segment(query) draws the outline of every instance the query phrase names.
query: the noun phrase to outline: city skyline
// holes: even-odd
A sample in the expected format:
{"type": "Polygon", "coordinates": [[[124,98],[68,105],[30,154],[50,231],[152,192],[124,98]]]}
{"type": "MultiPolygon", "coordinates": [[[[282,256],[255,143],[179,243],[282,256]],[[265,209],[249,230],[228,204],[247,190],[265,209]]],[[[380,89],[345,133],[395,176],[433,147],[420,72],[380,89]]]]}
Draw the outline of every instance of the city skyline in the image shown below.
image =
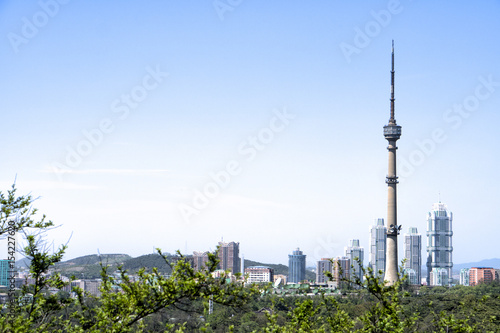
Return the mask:
{"type": "Polygon", "coordinates": [[[210,3],[173,2],[87,4],[46,0],[32,3],[10,2],[0,3],[1,67],[0,93],[5,127],[0,183],[4,194],[16,180],[19,193],[41,198],[33,205],[59,226],[46,236],[56,246],[68,242],[67,259],[90,253],[127,253],[135,256],[152,252],[156,246],[170,253],[212,250],[221,238],[240,241],[240,255],[261,262],[287,263],[287,254],[298,246],[307,256],[307,266],[314,266],[317,260],[341,256],[349,239],[357,239],[368,250],[367,228],[375,218],[386,218],[387,141],[380,135],[389,111],[390,45],[394,38],[397,52],[397,120],[405,129],[398,146],[398,225],[426,230],[427,208],[440,197],[455,213],[453,262],[473,262],[495,252],[495,237],[500,231],[496,203],[500,194],[497,146],[499,139],[500,76],[498,35],[500,6],[499,2],[435,4],[407,1],[379,1],[362,4],[322,2],[311,5],[285,3],[243,2],[222,13],[210,3]],[[485,221],[481,228],[470,222],[485,221]]]}

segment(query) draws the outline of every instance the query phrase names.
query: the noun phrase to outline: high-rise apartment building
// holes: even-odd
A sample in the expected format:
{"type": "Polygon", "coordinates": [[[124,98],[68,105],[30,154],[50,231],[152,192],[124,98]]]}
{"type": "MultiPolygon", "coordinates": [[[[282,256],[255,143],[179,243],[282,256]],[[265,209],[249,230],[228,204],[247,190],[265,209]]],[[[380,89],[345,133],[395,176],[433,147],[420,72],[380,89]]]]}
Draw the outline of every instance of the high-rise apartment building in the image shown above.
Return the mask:
{"type": "Polygon", "coordinates": [[[477,285],[481,283],[486,283],[491,282],[496,279],[496,273],[494,268],[488,267],[472,267],[469,271],[469,286],[473,286],[477,285]]]}
{"type": "MultiPolygon", "coordinates": [[[[443,279],[439,279],[443,285],[451,285],[452,281],[452,266],[453,268],[452,255],[453,250],[452,243],[452,234],[453,236],[452,226],[453,214],[449,212],[445,204],[438,202],[432,206],[432,211],[428,213],[427,222],[427,285],[436,285],[432,283],[439,280],[435,279],[431,279],[431,273],[436,268],[445,269],[447,272],[447,282],[443,279]]],[[[443,275],[441,272],[439,276],[443,275]]]]}
{"type": "Polygon", "coordinates": [[[383,278],[385,270],[386,260],[386,251],[387,229],[384,224],[384,219],[380,218],[375,220],[375,225],[370,226],[369,259],[369,267],[372,268],[375,275],[378,275],[383,278]],[[380,270],[383,273],[379,274],[380,270]]]}
{"type": "Polygon", "coordinates": [[[240,265],[239,250],[239,242],[228,242],[230,243],[218,242],[219,250],[218,254],[219,262],[219,269],[225,270],[229,270],[233,274],[240,273],[241,271],[240,265]]]}
{"type": "Polygon", "coordinates": [[[291,253],[293,254],[289,254],[289,268],[288,283],[298,283],[305,280],[306,266],[306,257],[303,253],[298,247],[297,249],[291,253]]]}
{"type": "Polygon", "coordinates": [[[352,266],[351,275],[352,277],[357,276],[362,282],[363,276],[363,272],[361,268],[363,267],[364,253],[364,249],[358,244],[360,244],[358,239],[350,240],[350,246],[345,247],[345,257],[349,258],[351,262],[352,266]]]}
{"type": "Polygon", "coordinates": [[[351,262],[350,258],[346,257],[335,257],[332,262],[332,279],[333,287],[340,289],[345,287],[349,285],[349,281],[351,276],[351,262]]]}
{"type": "Polygon", "coordinates": [[[197,271],[203,270],[203,269],[207,268],[206,265],[208,261],[208,251],[202,252],[194,251],[193,254],[193,268],[197,271]]]}
{"type": "Polygon", "coordinates": [[[404,257],[406,260],[404,264],[405,273],[409,274],[409,280],[410,284],[415,285],[421,285],[421,268],[422,264],[421,253],[422,248],[421,243],[421,235],[418,233],[417,228],[410,227],[408,233],[404,235],[404,257]]]}
{"type": "Polygon", "coordinates": [[[9,283],[10,275],[9,273],[14,270],[13,269],[13,263],[10,262],[12,261],[6,260],[0,260],[0,286],[3,286],[9,288],[10,284],[9,283]]]}
{"type": "Polygon", "coordinates": [[[464,268],[460,270],[460,285],[468,286],[470,285],[469,272],[469,268],[464,268]]]}
{"type": "Polygon", "coordinates": [[[332,272],[332,260],[328,258],[322,258],[321,260],[317,261],[316,270],[316,283],[319,284],[326,284],[328,283],[329,279],[325,274],[325,272],[332,272]]]}

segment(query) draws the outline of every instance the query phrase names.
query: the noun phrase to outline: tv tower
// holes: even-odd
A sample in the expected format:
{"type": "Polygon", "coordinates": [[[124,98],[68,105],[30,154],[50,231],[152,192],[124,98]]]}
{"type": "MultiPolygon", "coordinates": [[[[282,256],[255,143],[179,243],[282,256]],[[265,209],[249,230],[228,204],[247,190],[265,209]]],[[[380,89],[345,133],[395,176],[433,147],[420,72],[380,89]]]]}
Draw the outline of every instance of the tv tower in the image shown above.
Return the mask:
{"type": "Polygon", "coordinates": [[[395,117],[394,78],[394,41],[392,41],[392,59],[391,82],[390,115],[389,123],[384,126],[384,136],[388,142],[388,174],[386,178],[386,182],[388,186],[387,224],[386,259],[386,266],[384,280],[386,280],[388,285],[392,285],[399,279],[398,270],[397,237],[401,228],[397,223],[397,190],[398,178],[396,172],[396,149],[397,151],[396,141],[401,137],[401,126],[397,125],[395,117]]]}

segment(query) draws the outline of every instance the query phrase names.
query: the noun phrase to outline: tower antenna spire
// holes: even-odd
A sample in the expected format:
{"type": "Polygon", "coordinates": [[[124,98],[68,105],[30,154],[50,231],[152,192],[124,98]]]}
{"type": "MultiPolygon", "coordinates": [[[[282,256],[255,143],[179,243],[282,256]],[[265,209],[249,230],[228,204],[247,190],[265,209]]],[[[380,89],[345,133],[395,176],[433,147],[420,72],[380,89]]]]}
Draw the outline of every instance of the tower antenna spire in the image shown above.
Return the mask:
{"type": "Polygon", "coordinates": [[[395,115],[395,104],[394,91],[395,85],[394,81],[395,77],[394,64],[394,40],[392,40],[392,57],[391,78],[391,88],[390,109],[390,118],[389,123],[392,124],[396,124],[395,115]]]}

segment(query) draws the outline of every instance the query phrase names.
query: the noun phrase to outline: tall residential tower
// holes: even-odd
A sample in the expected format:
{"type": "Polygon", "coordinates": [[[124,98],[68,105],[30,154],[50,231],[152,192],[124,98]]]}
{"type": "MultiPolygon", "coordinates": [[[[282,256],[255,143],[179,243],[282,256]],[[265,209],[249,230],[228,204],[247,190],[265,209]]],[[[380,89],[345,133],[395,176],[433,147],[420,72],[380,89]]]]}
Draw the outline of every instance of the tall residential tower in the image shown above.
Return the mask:
{"type": "Polygon", "coordinates": [[[421,236],[418,232],[417,228],[413,227],[410,227],[407,234],[404,235],[404,256],[406,260],[404,264],[404,269],[406,274],[408,274],[410,284],[415,285],[421,285],[421,268],[422,264],[421,259],[421,236]]]}
{"type": "Polygon", "coordinates": [[[289,268],[288,283],[299,283],[305,280],[306,266],[306,257],[303,253],[299,248],[298,248],[289,255],[289,268]]]}
{"type": "Polygon", "coordinates": [[[427,222],[427,285],[451,285],[452,281],[452,266],[453,268],[452,255],[453,250],[452,243],[452,234],[453,236],[452,226],[453,214],[449,212],[445,204],[438,202],[432,206],[432,211],[428,213],[427,222]],[[439,280],[435,277],[439,275],[439,280]]]}
{"type": "Polygon", "coordinates": [[[239,242],[228,242],[230,243],[218,242],[219,250],[218,254],[219,262],[219,269],[226,270],[230,270],[231,274],[240,273],[241,269],[240,267],[239,248],[239,242]]]}
{"type": "Polygon", "coordinates": [[[378,276],[380,271],[382,271],[381,278],[383,278],[385,269],[386,259],[386,249],[387,229],[384,225],[384,219],[380,218],[375,220],[376,224],[370,227],[370,234],[369,265],[373,270],[374,274],[378,276]]]}
{"type": "Polygon", "coordinates": [[[396,141],[401,137],[401,126],[397,125],[395,117],[394,79],[394,41],[392,44],[392,59],[391,82],[390,115],[389,123],[384,126],[384,136],[388,143],[388,174],[386,178],[386,182],[388,186],[387,226],[387,245],[386,266],[384,280],[386,280],[388,285],[393,285],[399,279],[398,270],[397,237],[401,228],[397,223],[397,190],[398,178],[396,172],[396,149],[397,151],[396,141]]]}
{"type": "Polygon", "coordinates": [[[345,257],[349,258],[352,266],[352,270],[351,273],[352,277],[357,276],[361,282],[363,278],[363,272],[362,270],[364,258],[364,251],[363,247],[360,247],[360,243],[358,239],[350,240],[350,246],[345,247],[345,257]]]}
{"type": "Polygon", "coordinates": [[[325,274],[325,272],[332,272],[332,260],[328,258],[322,258],[321,260],[317,261],[316,272],[316,283],[319,284],[327,284],[329,280],[329,279],[325,274]]]}

